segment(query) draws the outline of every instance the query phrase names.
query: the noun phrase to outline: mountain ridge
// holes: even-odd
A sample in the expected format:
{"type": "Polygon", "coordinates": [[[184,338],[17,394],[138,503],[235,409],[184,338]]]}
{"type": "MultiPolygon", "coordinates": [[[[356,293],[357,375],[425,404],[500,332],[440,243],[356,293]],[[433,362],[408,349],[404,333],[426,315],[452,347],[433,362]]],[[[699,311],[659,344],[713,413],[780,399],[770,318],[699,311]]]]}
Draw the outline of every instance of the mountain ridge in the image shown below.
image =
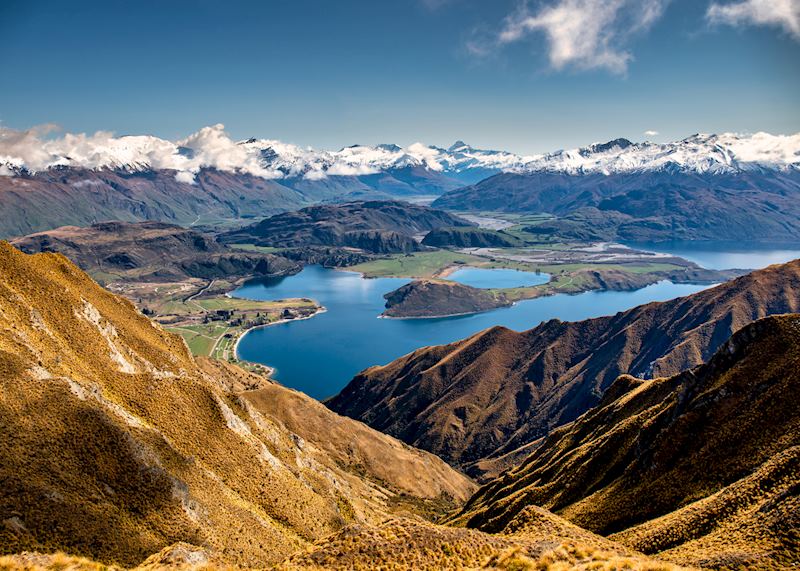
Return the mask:
{"type": "Polygon", "coordinates": [[[184,174],[186,180],[202,167],[245,172],[266,178],[303,178],[313,180],[328,176],[355,176],[421,166],[433,171],[453,174],[456,179],[466,182],[461,176],[473,169],[488,171],[587,173],[595,171],[608,173],[678,167],[698,172],[747,170],[762,168],[787,168],[799,166],[800,135],[773,135],[763,132],[751,134],[695,134],[681,140],[662,144],[649,142],[635,143],[623,138],[577,148],[532,155],[521,155],[504,151],[477,149],[459,140],[447,148],[416,143],[403,147],[392,144],[346,146],[337,151],[317,150],[275,140],[252,138],[237,142],[230,139],[221,124],[215,124],[175,142],[148,135],[115,137],[105,133],[73,135],[44,141],[37,138],[16,142],[14,137],[0,147],[0,163],[6,165],[6,175],[22,170],[38,171],[60,166],[73,166],[130,170],[171,169],[184,174]]]}
{"type": "Polygon", "coordinates": [[[531,504],[548,508],[579,525],[650,554],[659,554],[679,563],[716,567],[768,568],[790,566],[796,554],[800,452],[800,422],[797,417],[797,385],[800,381],[800,314],[767,316],[744,327],[723,343],[709,361],[675,376],[646,380],[625,376],[619,377],[596,407],[548,436],[522,464],[482,487],[454,519],[458,523],[484,530],[500,529],[531,504]]]}

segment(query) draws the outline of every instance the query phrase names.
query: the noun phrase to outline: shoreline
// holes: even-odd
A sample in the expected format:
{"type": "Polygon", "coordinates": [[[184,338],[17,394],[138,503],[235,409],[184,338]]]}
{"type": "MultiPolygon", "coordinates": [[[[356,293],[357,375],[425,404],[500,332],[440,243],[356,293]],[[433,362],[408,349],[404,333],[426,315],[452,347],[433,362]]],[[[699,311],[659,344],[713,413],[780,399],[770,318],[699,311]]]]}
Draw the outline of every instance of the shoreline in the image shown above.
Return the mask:
{"type": "Polygon", "coordinates": [[[240,357],[238,353],[240,342],[247,334],[254,330],[297,321],[301,321],[310,319],[328,311],[323,305],[319,305],[317,310],[311,314],[306,316],[289,319],[280,319],[269,323],[253,326],[246,329],[237,335],[231,350],[235,360],[260,366],[267,368],[270,374],[275,371],[275,368],[265,364],[247,360],[240,357]]]}
{"type": "Polygon", "coordinates": [[[526,301],[526,299],[514,301],[508,305],[503,305],[488,309],[468,312],[441,315],[427,316],[410,316],[406,317],[402,316],[389,316],[382,313],[377,316],[378,319],[394,319],[398,320],[417,319],[438,319],[476,315],[488,312],[511,307],[521,301],[526,301]]]}

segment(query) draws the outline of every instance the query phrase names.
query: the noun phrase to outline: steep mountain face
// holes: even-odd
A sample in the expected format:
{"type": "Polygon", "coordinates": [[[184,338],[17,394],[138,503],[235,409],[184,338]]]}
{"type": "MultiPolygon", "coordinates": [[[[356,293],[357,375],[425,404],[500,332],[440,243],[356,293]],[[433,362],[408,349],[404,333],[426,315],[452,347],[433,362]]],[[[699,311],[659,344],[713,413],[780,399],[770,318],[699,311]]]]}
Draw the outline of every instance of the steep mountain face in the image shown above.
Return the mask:
{"type": "Polygon", "coordinates": [[[748,325],[723,344],[708,363],[672,377],[643,380],[624,375],[613,383],[598,406],[544,439],[523,464],[483,487],[455,519],[484,531],[502,529],[529,505],[545,506],[579,525],[640,550],[686,564],[734,568],[775,568],[789,565],[798,558],[800,519],[800,370],[800,314],[768,317],[748,325]]]}
{"type": "Polygon", "coordinates": [[[323,205],[308,207],[295,212],[279,214],[247,227],[222,234],[219,240],[229,243],[253,243],[264,246],[284,247],[333,246],[357,248],[376,253],[405,252],[419,249],[418,243],[413,236],[444,226],[471,226],[469,222],[448,213],[423,206],[393,201],[365,201],[333,205],[323,205]]]}
{"type": "Polygon", "coordinates": [[[436,207],[461,210],[491,210],[515,212],[545,212],[565,217],[565,221],[545,222],[539,231],[572,239],[584,237],[623,240],[759,240],[790,241],[800,239],[800,168],[790,167],[784,170],[773,169],[699,172],[672,168],[616,173],[590,173],[537,172],[529,174],[500,174],[474,185],[445,194],[432,204],[436,207]],[[589,211],[593,220],[578,214],[589,211]]]}
{"type": "Polygon", "coordinates": [[[351,420],[336,415],[308,398],[222,362],[194,361],[181,338],[168,333],[136,311],[132,304],[102,289],[63,256],[56,254],[27,255],[0,241],[0,518],[0,551],[4,554],[26,551],[63,551],[118,565],[133,566],[176,541],[199,545],[222,556],[227,564],[265,567],[351,523],[379,522],[394,510],[427,510],[438,504],[463,501],[475,489],[472,483],[432,455],[414,449],[351,420]]]}
{"type": "Polygon", "coordinates": [[[450,345],[422,348],[384,366],[368,368],[353,379],[342,392],[327,403],[333,410],[359,420],[411,444],[433,452],[454,465],[464,466],[472,475],[488,477],[526,457],[533,442],[597,405],[605,391],[621,373],[654,378],[674,374],[707,360],[730,335],[752,321],[768,315],[800,311],[800,260],[754,272],[700,293],[662,303],[652,303],[610,316],[578,322],[548,321],[522,334],[497,326],[450,345]]]}
{"type": "Polygon", "coordinates": [[[245,173],[236,173],[213,169],[201,169],[191,183],[177,180],[175,171],[165,170],[128,171],[124,170],[73,168],[54,168],[36,173],[21,172],[12,176],[0,176],[0,237],[17,236],[67,225],[84,226],[107,220],[137,221],[156,220],[187,225],[202,219],[225,219],[261,216],[301,207],[306,201],[295,192],[276,181],[245,173]]]}
{"type": "Polygon", "coordinates": [[[282,257],[269,254],[238,252],[218,243],[213,237],[175,225],[157,222],[103,222],[85,228],[70,226],[33,234],[12,240],[13,245],[26,253],[55,252],[63,254],[84,270],[95,276],[143,280],[183,279],[190,277],[209,279],[213,278],[260,275],[279,275],[295,273],[301,269],[301,265],[282,257]]]}

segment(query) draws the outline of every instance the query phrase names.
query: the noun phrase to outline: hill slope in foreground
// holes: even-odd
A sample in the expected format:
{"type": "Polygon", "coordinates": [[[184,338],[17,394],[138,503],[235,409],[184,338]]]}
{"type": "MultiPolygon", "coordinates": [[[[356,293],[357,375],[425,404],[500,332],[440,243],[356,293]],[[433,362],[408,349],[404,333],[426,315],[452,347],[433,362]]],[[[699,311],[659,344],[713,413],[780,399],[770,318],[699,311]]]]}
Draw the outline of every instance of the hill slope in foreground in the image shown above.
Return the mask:
{"type": "Polygon", "coordinates": [[[547,507],[573,522],[638,549],[677,561],[706,567],[763,568],[792,567],[800,555],[800,345],[800,314],[764,318],[746,327],[725,343],[708,363],[667,379],[641,380],[626,375],[617,379],[598,406],[543,440],[525,463],[482,488],[455,520],[485,530],[502,529],[531,504],[547,507]]]}
{"type": "Polygon", "coordinates": [[[500,534],[436,526],[418,517],[444,503],[463,503],[475,486],[436,457],[411,448],[350,419],[337,416],[316,401],[222,362],[192,359],[183,342],[143,317],[130,303],[100,288],[61,254],[26,255],[0,241],[0,518],[0,569],[105,569],[112,567],[164,568],[221,566],[302,568],[523,569],[556,563],[581,568],[673,569],[672,565],[651,560],[623,546],[580,529],[543,510],[530,507],[500,534]]]}
{"type": "Polygon", "coordinates": [[[473,475],[489,478],[528,456],[531,444],[558,426],[571,422],[599,402],[603,394],[621,373],[650,377],[673,375],[707,360],[733,333],[753,321],[766,315],[800,311],[800,260],[763,269],[693,295],[661,303],[646,304],[615,315],[576,322],[553,320],[521,333],[497,326],[450,345],[421,348],[388,364],[363,371],[327,404],[335,411],[357,419],[417,447],[431,451],[453,464],[464,467],[473,475]]]}
{"type": "Polygon", "coordinates": [[[437,502],[463,502],[475,488],[473,484],[437,458],[333,413],[313,400],[221,362],[193,359],[181,339],[162,330],[135,310],[132,304],[100,288],[62,255],[52,254],[25,255],[0,241],[0,482],[0,547],[3,552],[65,550],[105,562],[133,565],[177,540],[206,546],[235,564],[250,565],[273,563],[352,522],[378,522],[393,510],[433,509],[437,502]]]}

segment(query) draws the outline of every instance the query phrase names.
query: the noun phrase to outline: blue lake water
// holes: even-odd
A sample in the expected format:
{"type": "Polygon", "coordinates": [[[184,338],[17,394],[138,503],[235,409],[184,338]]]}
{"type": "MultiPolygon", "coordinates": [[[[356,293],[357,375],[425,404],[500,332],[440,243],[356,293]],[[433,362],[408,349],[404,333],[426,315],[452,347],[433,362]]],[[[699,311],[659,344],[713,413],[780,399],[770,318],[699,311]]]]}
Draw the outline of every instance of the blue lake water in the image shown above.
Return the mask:
{"type": "Polygon", "coordinates": [[[509,269],[492,269],[465,267],[457,270],[448,275],[446,279],[477,288],[512,288],[538,285],[548,282],[550,278],[549,274],[539,273],[509,269]]]}
{"type": "Polygon", "coordinates": [[[310,266],[295,276],[250,281],[234,292],[237,297],[264,300],[298,297],[314,298],[328,310],[312,318],[252,330],[242,338],[238,348],[239,358],[276,367],[276,379],[285,385],[302,391],[318,399],[334,395],[358,372],[370,366],[384,364],[422,346],[453,342],[494,325],[502,325],[519,331],[528,329],[547,319],[577,320],[611,314],[651,301],[661,301],[697,292],[707,286],[661,282],[633,292],[589,292],[573,296],[558,295],[519,302],[513,306],[475,315],[429,319],[378,319],[385,302],[383,295],[410,281],[396,278],[364,279],[358,274],[310,266]]]}
{"type": "Polygon", "coordinates": [[[772,264],[783,263],[800,258],[800,244],[792,244],[782,245],[739,242],[687,242],[678,241],[661,243],[625,243],[631,247],[642,250],[675,255],[694,262],[702,267],[712,269],[754,269],[763,268],[772,264]]]}

